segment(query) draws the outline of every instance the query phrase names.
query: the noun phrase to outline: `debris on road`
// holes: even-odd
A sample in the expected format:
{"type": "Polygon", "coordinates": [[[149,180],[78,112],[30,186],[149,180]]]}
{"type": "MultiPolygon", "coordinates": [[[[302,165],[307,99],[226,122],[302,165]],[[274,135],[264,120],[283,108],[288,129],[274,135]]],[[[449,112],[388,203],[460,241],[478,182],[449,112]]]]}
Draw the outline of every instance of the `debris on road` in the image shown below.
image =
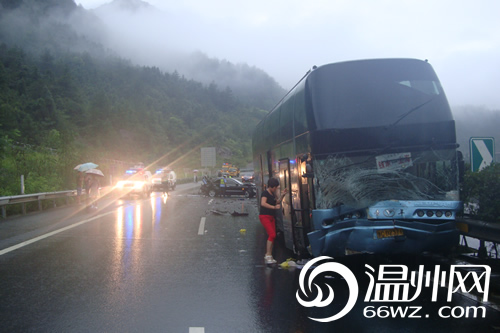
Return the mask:
{"type": "Polygon", "coordinates": [[[235,211],[234,212],[230,214],[233,216],[247,216],[250,214],[246,213],[239,213],[235,211]]]}
{"type": "Polygon", "coordinates": [[[293,268],[297,267],[297,265],[293,258],[288,258],[288,259],[279,265],[283,268],[293,268]]]}
{"type": "Polygon", "coordinates": [[[229,212],[225,211],[221,211],[216,209],[212,209],[211,211],[210,209],[210,212],[216,215],[229,215],[229,212]]]}

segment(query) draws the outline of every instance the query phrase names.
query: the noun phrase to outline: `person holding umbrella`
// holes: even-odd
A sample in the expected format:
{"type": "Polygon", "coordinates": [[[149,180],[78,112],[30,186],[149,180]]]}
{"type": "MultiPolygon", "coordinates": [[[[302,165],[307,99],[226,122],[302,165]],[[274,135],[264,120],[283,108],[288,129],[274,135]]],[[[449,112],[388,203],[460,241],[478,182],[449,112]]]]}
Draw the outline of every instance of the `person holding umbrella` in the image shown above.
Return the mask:
{"type": "MultiPolygon", "coordinates": [[[[76,180],[77,186],[77,202],[80,206],[81,200],[82,190],[84,187],[87,191],[88,187],[84,186],[85,185],[87,180],[84,173],[89,170],[98,167],[98,165],[94,163],[90,162],[86,162],[88,163],[83,163],[78,165],[73,168],[78,172],[76,180]]],[[[87,200],[88,198],[88,192],[87,194],[87,200]]]]}
{"type": "Polygon", "coordinates": [[[87,195],[87,200],[90,201],[90,206],[88,203],[87,207],[90,209],[97,209],[96,199],[98,198],[99,184],[98,178],[90,174],[86,174],[85,180],[87,195]]]}
{"type": "Polygon", "coordinates": [[[87,162],[87,163],[80,164],[75,167],[74,170],[76,170],[80,172],[86,172],[87,170],[94,169],[99,166],[96,164],[91,162],[87,162]]]}
{"type": "Polygon", "coordinates": [[[77,186],[77,204],[80,205],[81,203],[81,198],[83,186],[84,180],[84,173],[82,172],[78,172],[76,180],[77,186]]]}
{"type": "Polygon", "coordinates": [[[99,192],[100,186],[99,177],[103,177],[104,176],[102,172],[102,171],[95,169],[90,169],[85,172],[86,176],[86,183],[87,195],[90,201],[90,209],[97,209],[97,200],[99,196],[99,192]]]}

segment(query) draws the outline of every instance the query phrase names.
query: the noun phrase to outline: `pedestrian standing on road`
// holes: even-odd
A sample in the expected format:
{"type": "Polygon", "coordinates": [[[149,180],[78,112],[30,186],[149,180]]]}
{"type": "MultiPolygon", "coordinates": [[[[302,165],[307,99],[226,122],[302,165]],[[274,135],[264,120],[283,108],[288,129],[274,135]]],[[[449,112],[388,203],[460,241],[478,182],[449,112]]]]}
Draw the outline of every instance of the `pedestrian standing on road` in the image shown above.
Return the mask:
{"type": "Polygon", "coordinates": [[[99,195],[99,191],[100,183],[97,177],[91,175],[90,180],[89,188],[90,208],[93,209],[97,209],[97,200],[99,195]]]}
{"type": "Polygon", "coordinates": [[[168,194],[170,187],[170,181],[167,176],[163,175],[161,180],[162,192],[163,195],[168,195],[168,194]]]}
{"type": "Polygon", "coordinates": [[[269,178],[268,183],[267,190],[262,193],[260,204],[260,210],[259,219],[266,231],[268,235],[266,246],[266,253],[264,259],[266,264],[273,264],[277,262],[272,255],[273,246],[276,235],[276,228],[275,221],[276,211],[280,209],[282,201],[287,192],[286,187],[282,192],[280,198],[277,197],[277,193],[279,186],[279,181],[275,178],[269,178]]]}
{"type": "Polygon", "coordinates": [[[223,176],[220,180],[220,195],[221,197],[225,197],[226,195],[226,176],[223,176]]]}
{"type": "Polygon", "coordinates": [[[92,178],[90,174],[85,174],[84,179],[84,184],[85,198],[85,202],[86,206],[88,206],[90,197],[90,193],[91,181],[92,178]]]}
{"type": "Polygon", "coordinates": [[[84,175],[82,172],[78,172],[76,181],[77,185],[77,204],[80,205],[81,203],[81,199],[82,191],[84,184],[84,175]]]}

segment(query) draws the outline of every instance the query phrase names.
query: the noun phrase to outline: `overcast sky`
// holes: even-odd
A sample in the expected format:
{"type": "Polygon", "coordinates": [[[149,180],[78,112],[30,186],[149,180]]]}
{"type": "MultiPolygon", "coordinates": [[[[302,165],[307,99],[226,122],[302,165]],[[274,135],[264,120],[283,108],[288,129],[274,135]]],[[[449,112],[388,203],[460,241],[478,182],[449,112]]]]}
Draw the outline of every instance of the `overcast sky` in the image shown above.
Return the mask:
{"type": "MultiPolygon", "coordinates": [[[[145,0],[178,20],[185,18],[185,25],[194,27],[184,47],[193,51],[199,50],[211,57],[227,60],[234,63],[245,63],[263,69],[286,89],[290,89],[312,66],[348,60],[375,58],[402,57],[428,59],[440,78],[451,106],[474,105],[500,111],[500,1],[494,0],[267,0],[240,1],[236,0],[145,0]]],[[[88,10],[112,1],[108,0],[74,0],[88,10]]],[[[182,38],[183,31],[178,31],[182,38]]]]}

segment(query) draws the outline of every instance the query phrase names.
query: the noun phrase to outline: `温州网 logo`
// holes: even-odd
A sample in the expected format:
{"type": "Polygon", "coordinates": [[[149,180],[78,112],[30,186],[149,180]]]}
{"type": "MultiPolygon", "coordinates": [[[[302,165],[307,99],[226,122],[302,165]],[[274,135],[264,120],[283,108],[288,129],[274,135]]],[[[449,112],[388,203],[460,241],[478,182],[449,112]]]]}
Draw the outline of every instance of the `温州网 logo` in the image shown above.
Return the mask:
{"type": "MultiPolygon", "coordinates": [[[[486,265],[451,265],[449,271],[442,270],[439,265],[435,265],[433,270],[425,270],[423,265],[420,265],[417,271],[410,271],[406,265],[380,265],[378,271],[369,265],[365,265],[365,273],[369,279],[369,284],[363,302],[374,304],[363,307],[363,315],[367,318],[428,318],[429,314],[420,314],[421,306],[385,306],[380,304],[384,302],[398,302],[403,303],[415,301],[424,288],[432,288],[432,295],[431,302],[437,302],[438,288],[447,288],[446,302],[451,302],[453,293],[469,293],[473,291],[481,295],[484,302],[488,302],[488,297],[491,268],[486,265]]],[[[336,262],[328,261],[334,259],[327,256],[322,256],[309,261],[303,268],[299,276],[299,289],[306,299],[302,298],[298,289],[296,293],[297,300],[303,307],[326,307],[333,303],[335,296],[333,288],[328,284],[323,289],[312,281],[322,273],[336,273],[347,283],[349,295],[346,305],[337,313],[325,318],[308,318],[320,322],[330,322],[340,319],[352,310],[358,298],[359,290],[358,282],[352,271],[344,265],[336,262]],[[313,300],[308,300],[308,295],[312,294],[315,289],[317,293],[313,300]],[[327,294],[323,295],[324,289],[328,290],[327,294]]],[[[438,315],[442,318],[485,318],[486,310],[484,306],[469,307],[465,308],[460,306],[441,306],[438,311],[438,315]]]]}

